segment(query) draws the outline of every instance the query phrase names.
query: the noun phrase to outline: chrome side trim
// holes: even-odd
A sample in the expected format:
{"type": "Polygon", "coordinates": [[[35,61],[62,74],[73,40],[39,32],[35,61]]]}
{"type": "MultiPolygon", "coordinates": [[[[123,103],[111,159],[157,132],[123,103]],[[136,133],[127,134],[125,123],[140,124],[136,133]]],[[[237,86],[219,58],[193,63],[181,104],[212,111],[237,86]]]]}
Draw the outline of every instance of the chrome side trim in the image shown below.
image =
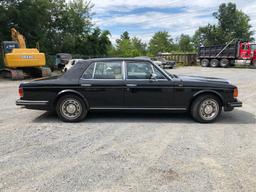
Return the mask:
{"type": "Polygon", "coordinates": [[[91,87],[93,85],[91,84],[81,84],[81,86],[86,87],[91,87]]]}
{"type": "Polygon", "coordinates": [[[119,107],[114,108],[108,107],[92,107],[89,109],[94,110],[162,110],[166,111],[170,110],[171,112],[171,110],[184,111],[188,109],[186,108],[127,108],[123,107],[119,108],[119,107]]]}
{"type": "Polygon", "coordinates": [[[21,104],[21,106],[26,105],[46,105],[50,102],[48,101],[41,101],[27,100],[17,100],[16,103],[16,105],[20,106],[21,104]]]}

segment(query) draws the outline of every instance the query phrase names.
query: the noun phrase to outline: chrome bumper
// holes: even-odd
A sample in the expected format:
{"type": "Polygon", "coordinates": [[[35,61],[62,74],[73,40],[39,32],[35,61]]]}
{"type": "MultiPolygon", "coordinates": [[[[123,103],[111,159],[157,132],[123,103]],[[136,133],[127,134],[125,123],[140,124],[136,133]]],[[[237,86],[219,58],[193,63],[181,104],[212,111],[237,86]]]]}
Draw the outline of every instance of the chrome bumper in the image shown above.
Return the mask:
{"type": "Polygon", "coordinates": [[[235,101],[237,102],[232,102],[228,103],[229,108],[230,107],[234,107],[232,108],[237,107],[242,107],[242,102],[240,101],[235,101]]]}
{"type": "Polygon", "coordinates": [[[16,101],[16,105],[19,106],[29,106],[33,105],[40,106],[44,106],[48,104],[50,102],[46,101],[41,101],[27,100],[20,100],[20,99],[16,101]]]}
{"type": "Polygon", "coordinates": [[[242,107],[242,102],[238,100],[235,100],[237,101],[227,103],[227,104],[224,108],[225,111],[231,111],[236,107],[242,107]]]}

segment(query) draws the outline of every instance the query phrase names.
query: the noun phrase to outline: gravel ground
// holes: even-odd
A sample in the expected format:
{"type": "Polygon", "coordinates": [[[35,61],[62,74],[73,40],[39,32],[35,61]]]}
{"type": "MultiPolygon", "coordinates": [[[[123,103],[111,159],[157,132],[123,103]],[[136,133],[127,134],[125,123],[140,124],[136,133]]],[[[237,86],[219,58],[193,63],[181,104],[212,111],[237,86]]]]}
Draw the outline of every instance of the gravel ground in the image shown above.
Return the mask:
{"type": "Polygon", "coordinates": [[[54,191],[118,191],[122,192],[129,191],[195,191],[199,192],[212,191],[256,191],[256,123],[255,119],[256,109],[256,70],[250,69],[217,69],[194,67],[186,67],[170,70],[174,73],[179,74],[215,76],[229,79],[238,86],[240,91],[240,98],[244,103],[243,108],[237,109],[232,112],[224,113],[216,123],[207,125],[195,123],[187,114],[151,113],[147,114],[135,113],[96,113],[90,114],[84,122],[74,124],[61,123],[54,114],[37,111],[22,109],[15,106],[15,101],[18,97],[17,90],[19,82],[0,80],[0,191],[43,191],[47,192],[54,191]]]}

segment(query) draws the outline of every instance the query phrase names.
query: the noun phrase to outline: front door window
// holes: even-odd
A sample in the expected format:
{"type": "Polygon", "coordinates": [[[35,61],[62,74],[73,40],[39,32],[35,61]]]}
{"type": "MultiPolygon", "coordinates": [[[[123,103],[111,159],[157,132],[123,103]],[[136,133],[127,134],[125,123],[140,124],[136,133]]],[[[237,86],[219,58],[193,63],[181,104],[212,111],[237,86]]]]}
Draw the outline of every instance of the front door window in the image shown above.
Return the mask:
{"type": "Polygon", "coordinates": [[[164,75],[155,67],[150,63],[142,62],[129,62],[131,63],[127,63],[127,79],[132,79],[136,80],[137,79],[144,80],[142,79],[147,80],[151,78],[153,74],[156,75],[155,79],[166,79],[164,75]]]}

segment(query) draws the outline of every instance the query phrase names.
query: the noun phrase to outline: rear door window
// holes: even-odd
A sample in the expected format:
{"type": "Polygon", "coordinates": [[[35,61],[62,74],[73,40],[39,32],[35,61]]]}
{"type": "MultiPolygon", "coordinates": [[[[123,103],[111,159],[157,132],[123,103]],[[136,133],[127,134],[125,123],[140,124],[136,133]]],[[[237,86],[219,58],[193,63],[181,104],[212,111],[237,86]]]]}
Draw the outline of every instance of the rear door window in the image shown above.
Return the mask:
{"type": "Polygon", "coordinates": [[[123,62],[121,61],[115,61],[111,62],[96,62],[90,65],[85,71],[82,77],[84,79],[89,79],[108,80],[119,80],[123,79],[123,62]]]}
{"type": "Polygon", "coordinates": [[[93,77],[93,79],[114,79],[119,80],[123,79],[122,64],[121,60],[116,62],[99,62],[95,63],[95,69],[93,77]]]}

